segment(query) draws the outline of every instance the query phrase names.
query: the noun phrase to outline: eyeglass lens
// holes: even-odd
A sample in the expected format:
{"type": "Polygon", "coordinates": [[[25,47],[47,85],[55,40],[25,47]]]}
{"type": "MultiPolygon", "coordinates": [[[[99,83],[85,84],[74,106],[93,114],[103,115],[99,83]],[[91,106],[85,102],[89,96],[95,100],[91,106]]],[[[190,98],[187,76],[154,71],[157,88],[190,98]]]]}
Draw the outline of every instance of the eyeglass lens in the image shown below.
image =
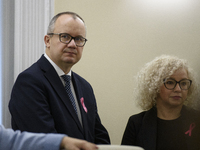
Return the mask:
{"type": "Polygon", "coordinates": [[[184,90],[190,89],[189,88],[191,84],[190,80],[186,79],[182,80],[178,82],[172,79],[167,79],[169,80],[165,81],[165,83],[164,83],[167,89],[174,89],[177,83],[179,83],[180,88],[184,90]]]}
{"type": "Polygon", "coordinates": [[[73,38],[77,46],[84,46],[84,45],[86,41],[86,39],[83,39],[85,38],[79,36],[75,37],[73,37],[70,35],[65,33],[61,33],[63,34],[60,34],[60,41],[67,44],[71,42],[71,41],[73,38]]]}

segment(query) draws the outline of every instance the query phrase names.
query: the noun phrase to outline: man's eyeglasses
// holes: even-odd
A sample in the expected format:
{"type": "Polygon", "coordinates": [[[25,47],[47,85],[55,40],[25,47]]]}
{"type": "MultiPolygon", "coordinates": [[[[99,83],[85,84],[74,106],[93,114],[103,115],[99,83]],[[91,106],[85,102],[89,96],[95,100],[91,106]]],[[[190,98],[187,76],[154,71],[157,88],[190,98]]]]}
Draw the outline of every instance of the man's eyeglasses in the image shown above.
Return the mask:
{"type": "Polygon", "coordinates": [[[66,33],[48,33],[48,35],[59,35],[59,38],[60,42],[67,44],[71,42],[72,39],[74,39],[74,41],[77,47],[83,47],[85,44],[87,40],[88,39],[84,38],[81,36],[74,37],[66,33]]]}
{"type": "Polygon", "coordinates": [[[167,89],[172,90],[176,87],[177,83],[178,83],[180,88],[183,90],[188,90],[190,87],[192,83],[192,80],[187,79],[183,79],[178,82],[175,80],[170,78],[166,80],[164,78],[164,84],[167,89]]]}

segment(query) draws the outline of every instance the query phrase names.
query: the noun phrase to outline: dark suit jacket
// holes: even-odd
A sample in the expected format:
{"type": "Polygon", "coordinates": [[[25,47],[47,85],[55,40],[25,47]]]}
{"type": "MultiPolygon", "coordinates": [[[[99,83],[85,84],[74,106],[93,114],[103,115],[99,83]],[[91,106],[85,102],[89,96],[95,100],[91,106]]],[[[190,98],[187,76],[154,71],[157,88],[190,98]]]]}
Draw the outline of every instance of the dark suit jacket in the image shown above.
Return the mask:
{"type": "MultiPolygon", "coordinates": [[[[147,111],[142,112],[138,114],[131,116],[128,121],[122,140],[122,145],[133,145],[142,147],[146,150],[156,150],[157,129],[157,111],[155,107],[153,107],[153,108],[147,111]]],[[[183,132],[185,133],[190,127],[191,123],[195,123],[196,125],[194,129],[192,131],[192,137],[187,134],[185,134],[185,138],[187,143],[188,150],[198,150],[200,149],[199,145],[200,135],[199,129],[200,129],[199,123],[200,117],[198,112],[192,109],[186,108],[188,107],[183,106],[181,113],[183,120],[182,118],[183,124],[183,132]]]]}
{"type": "Polygon", "coordinates": [[[38,61],[26,70],[20,73],[13,87],[9,104],[9,108],[12,118],[12,128],[15,130],[27,131],[31,132],[54,133],[63,133],[75,138],[84,139],[90,142],[98,144],[106,144],[110,143],[109,135],[107,131],[101,123],[97,110],[96,102],[92,87],[88,82],[78,75],[72,71],[72,80],[75,90],[81,113],[82,117],[83,128],[81,125],[76,114],[62,83],[57,73],[53,67],[43,55],[38,61]],[[84,98],[84,102],[87,109],[87,114],[84,110],[80,102],[80,98],[84,98]]]}

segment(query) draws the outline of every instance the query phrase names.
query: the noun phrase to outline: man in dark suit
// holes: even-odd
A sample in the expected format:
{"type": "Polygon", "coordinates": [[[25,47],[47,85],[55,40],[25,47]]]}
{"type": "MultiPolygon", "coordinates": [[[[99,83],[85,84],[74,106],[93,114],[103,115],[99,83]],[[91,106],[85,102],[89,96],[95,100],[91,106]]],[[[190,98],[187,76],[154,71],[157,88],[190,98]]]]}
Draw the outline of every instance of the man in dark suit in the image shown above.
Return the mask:
{"type": "Polygon", "coordinates": [[[46,46],[45,54],[35,63],[30,67],[21,73],[19,75],[14,85],[11,95],[11,99],[9,104],[9,108],[12,118],[12,128],[15,130],[34,132],[51,133],[63,133],[75,138],[84,139],[90,142],[98,144],[109,144],[110,142],[109,136],[107,131],[101,123],[101,121],[97,111],[97,107],[95,98],[92,87],[87,81],[71,70],[72,66],[78,62],[82,55],[83,48],[87,40],[86,38],[86,27],[82,18],[74,12],[64,12],[56,15],[51,21],[48,28],[47,35],[45,35],[44,39],[46,46]],[[71,79],[69,88],[72,96],[66,92],[66,82],[63,76],[64,74],[71,79]]]}

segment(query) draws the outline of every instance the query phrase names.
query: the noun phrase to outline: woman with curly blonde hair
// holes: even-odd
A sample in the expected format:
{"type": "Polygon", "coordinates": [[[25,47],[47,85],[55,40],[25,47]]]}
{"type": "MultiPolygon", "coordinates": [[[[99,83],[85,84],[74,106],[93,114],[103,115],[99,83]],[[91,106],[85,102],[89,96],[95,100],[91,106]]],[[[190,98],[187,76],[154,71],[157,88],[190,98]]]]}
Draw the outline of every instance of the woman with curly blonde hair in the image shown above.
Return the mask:
{"type": "Polygon", "coordinates": [[[140,146],[147,150],[160,150],[179,149],[183,150],[194,149],[198,149],[200,148],[198,143],[200,130],[199,123],[199,111],[195,110],[196,106],[198,106],[199,90],[198,83],[192,70],[188,65],[187,61],[183,59],[180,59],[174,56],[164,55],[159,56],[161,57],[157,57],[152,61],[146,64],[144,68],[139,72],[136,79],[137,82],[134,95],[140,106],[144,111],[138,114],[134,115],[130,117],[125,130],[122,141],[122,145],[131,145],[140,146]]]}

